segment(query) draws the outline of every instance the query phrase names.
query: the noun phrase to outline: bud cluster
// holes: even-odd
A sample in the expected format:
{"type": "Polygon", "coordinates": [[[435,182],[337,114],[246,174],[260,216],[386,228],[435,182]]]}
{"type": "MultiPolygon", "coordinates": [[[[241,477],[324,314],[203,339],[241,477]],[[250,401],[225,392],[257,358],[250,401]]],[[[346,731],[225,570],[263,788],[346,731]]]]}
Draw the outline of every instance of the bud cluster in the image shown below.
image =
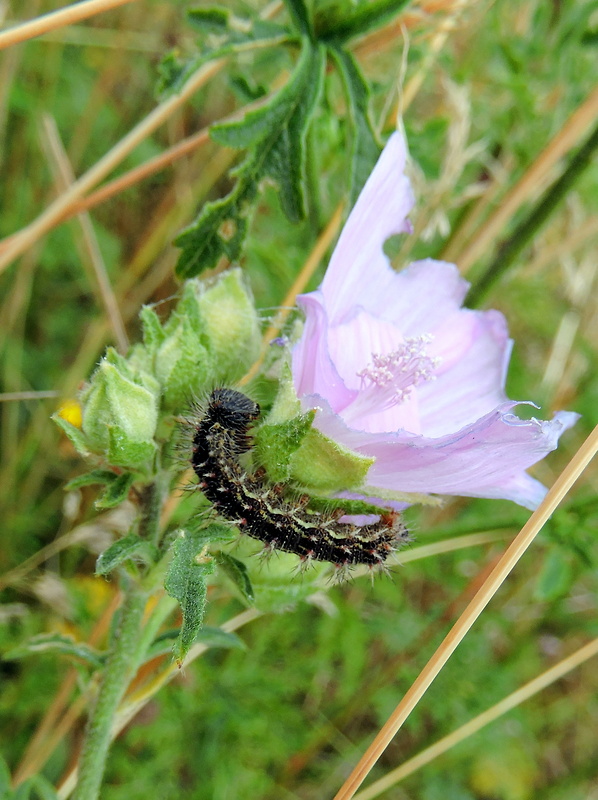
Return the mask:
{"type": "Polygon", "coordinates": [[[144,307],[140,315],[143,329],[143,343],[134,345],[125,357],[110,347],[81,393],[82,417],[80,429],[63,417],[57,420],[81,453],[99,455],[108,465],[135,470],[150,476],[156,470],[157,436],[161,420],[181,412],[195,396],[218,384],[235,382],[246,372],[259,353],[260,335],[258,315],[240,269],[231,269],[210,284],[197,280],[189,280],[184,286],[181,298],[164,325],[151,307],[144,307]]]}

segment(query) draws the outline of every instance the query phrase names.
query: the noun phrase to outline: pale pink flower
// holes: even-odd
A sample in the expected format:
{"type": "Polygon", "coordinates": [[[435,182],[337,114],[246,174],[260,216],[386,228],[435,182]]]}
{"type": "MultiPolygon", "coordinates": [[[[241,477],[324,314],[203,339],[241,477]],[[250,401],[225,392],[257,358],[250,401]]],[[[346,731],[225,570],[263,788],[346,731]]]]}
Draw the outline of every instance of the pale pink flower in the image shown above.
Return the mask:
{"type": "Polygon", "coordinates": [[[560,435],[577,421],[578,414],[560,411],[549,421],[518,418],[512,410],[518,403],[506,398],[504,383],[512,346],[504,316],[496,310],[476,311],[461,307],[469,286],[453,264],[428,259],[412,263],[400,272],[394,271],[381,247],[392,234],[411,232],[407,217],[414,201],[409,179],[405,176],[406,144],[397,131],[390,138],[345,225],[320,288],[297,299],[306,319],[302,337],[293,349],[293,380],[304,409],[318,408],[314,424],[324,434],[359,453],[377,458],[367,474],[367,485],[387,490],[510,499],[530,509],[537,506],[547,489],[524,471],[556,447],[560,435]]]}

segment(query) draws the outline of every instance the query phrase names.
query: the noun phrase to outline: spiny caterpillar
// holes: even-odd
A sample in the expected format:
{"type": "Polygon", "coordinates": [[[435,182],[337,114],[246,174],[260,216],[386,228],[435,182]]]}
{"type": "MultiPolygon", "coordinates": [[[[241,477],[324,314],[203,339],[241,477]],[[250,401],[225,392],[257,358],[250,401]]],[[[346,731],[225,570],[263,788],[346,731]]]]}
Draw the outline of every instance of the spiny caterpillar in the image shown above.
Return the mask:
{"type": "Polygon", "coordinates": [[[198,486],[220,515],[232,522],[243,532],[265,543],[267,549],[296,553],[305,563],[313,559],[333,563],[339,568],[359,564],[382,566],[389,555],[410,538],[396,511],[381,509],[379,522],[365,526],[338,522],[344,512],[340,509],[327,513],[308,510],[308,498],[295,504],[284,499],[284,485],[268,486],[260,471],[249,473],[243,469],[238,458],[253,447],[249,430],[260,414],[260,406],[241,392],[221,387],[212,392],[206,410],[195,429],[191,462],[199,481],[198,486]]]}

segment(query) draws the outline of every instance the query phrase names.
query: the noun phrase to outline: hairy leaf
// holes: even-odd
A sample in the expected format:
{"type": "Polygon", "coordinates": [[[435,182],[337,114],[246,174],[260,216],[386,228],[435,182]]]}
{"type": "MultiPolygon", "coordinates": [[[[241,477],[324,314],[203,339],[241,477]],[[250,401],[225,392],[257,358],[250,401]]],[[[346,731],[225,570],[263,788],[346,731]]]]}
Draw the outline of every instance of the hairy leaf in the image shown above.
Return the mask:
{"type": "Polygon", "coordinates": [[[165,582],[165,590],[180,603],[183,616],[183,623],[178,637],[173,647],[173,653],[178,663],[182,664],[186,655],[196,639],[203,622],[207,597],[207,588],[206,579],[214,571],[214,561],[207,553],[203,531],[196,534],[182,529],[172,546],[173,556],[165,582]]]}
{"type": "Polygon", "coordinates": [[[81,488],[86,486],[99,484],[106,485],[112,482],[114,478],[120,477],[116,473],[111,470],[103,469],[95,469],[74,478],[67,483],[65,487],[65,490],[69,491],[81,488]]]}
{"type": "Polygon", "coordinates": [[[50,417],[63,431],[68,437],[75,448],[81,455],[86,456],[90,455],[90,449],[86,438],[81,429],[77,427],[62,417],[58,411],[50,417]]]}
{"type": "Polygon", "coordinates": [[[296,567],[296,558],[293,554],[280,553],[275,560],[270,561],[267,568],[260,571],[258,575],[254,576],[255,604],[258,609],[264,612],[281,613],[292,608],[320,590],[321,579],[322,573],[327,570],[328,566],[321,563],[316,563],[301,575],[301,580],[289,581],[289,575],[296,567]]]}
{"type": "Polygon", "coordinates": [[[214,37],[216,41],[213,49],[218,48],[219,55],[223,54],[225,47],[229,53],[243,46],[262,44],[274,45],[288,38],[290,33],[286,27],[274,22],[262,19],[236,15],[230,10],[219,7],[213,8],[196,8],[188,11],[188,20],[200,33],[214,37]]]}
{"type": "Polygon", "coordinates": [[[96,564],[96,575],[105,575],[109,573],[128,559],[135,558],[149,564],[156,562],[158,557],[158,551],[156,547],[149,542],[141,538],[135,534],[130,534],[116,541],[98,557],[96,564]]]}
{"type": "Polygon", "coordinates": [[[150,353],[153,353],[162,343],[166,337],[166,335],[159,318],[155,311],[149,306],[143,306],[140,312],[139,316],[142,323],[144,344],[150,353]]]}
{"type": "Polygon", "coordinates": [[[313,27],[310,10],[304,0],[285,0],[285,4],[295,28],[303,35],[313,38],[313,27]]]}
{"type": "Polygon", "coordinates": [[[291,467],[290,460],[292,455],[299,447],[311,429],[316,411],[309,411],[282,423],[270,424],[263,424],[257,431],[254,442],[256,460],[259,465],[265,468],[270,479],[274,482],[285,482],[289,480],[291,473],[291,467]]]}
{"type": "Polygon", "coordinates": [[[343,498],[332,498],[316,496],[310,496],[308,506],[311,510],[329,512],[333,510],[340,509],[347,515],[380,515],[384,509],[362,500],[349,499],[343,498]]]}
{"type": "Polygon", "coordinates": [[[369,109],[370,92],[368,84],[363,76],[353,55],[339,48],[332,47],[328,50],[335,62],[343,83],[346,95],[352,131],[352,140],[350,198],[350,205],[354,204],[373,168],[381,152],[381,148],[374,130],[369,109]]]}
{"type": "Polygon", "coordinates": [[[126,499],[135,478],[134,474],[127,472],[122,472],[120,475],[110,470],[96,469],[75,478],[69,482],[65,488],[69,490],[77,489],[85,486],[99,484],[104,487],[98,499],[95,503],[97,508],[109,508],[117,506],[126,499]]]}
{"type": "Polygon", "coordinates": [[[408,4],[409,0],[376,0],[372,2],[360,4],[353,13],[347,13],[345,6],[334,14],[328,14],[316,20],[316,32],[319,40],[332,40],[340,43],[344,43],[355,37],[363,35],[384,25],[398,15],[401,10],[408,4]]]}
{"type": "MultiPolygon", "coordinates": [[[[194,644],[202,643],[208,648],[241,649],[246,649],[245,643],[236,634],[227,632],[220,628],[205,626],[199,630],[194,642],[194,644]]],[[[156,639],[148,650],[146,657],[146,662],[158,656],[172,652],[173,643],[179,635],[179,629],[172,629],[165,632],[158,637],[156,639]]]]}
{"type": "Polygon", "coordinates": [[[247,158],[231,173],[236,180],[235,186],[226,197],[204,206],[197,220],[178,236],[174,242],[183,249],[176,268],[180,278],[188,278],[214,266],[222,256],[233,262],[238,257],[246,235],[253,202],[261,181],[267,177],[278,186],[282,209],[293,222],[305,217],[304,185],[305,181],[305,138],[310,120],[322,88],[325,58],[324,50],[305,40],[302,52],[290,81],[267,103],[259,109],[247,113],[241,121],[213,126],[211,136],[217,141],[227,146],[249,148],[247,158]]]}
{"type": "Polygon", "coordinates": [[[244,563],[224,552],[219,552],[215,557],[218,565],[233,582],[236,586],[247,604],[252,605],[254,601],[254,595],[252,586],[247,569],[244,563]]]}
{"type": "Polygon", "coordinates": [[[77,642],[71,636],[55,633],[50,634],[41,634],[32,638],[28,641],[7,653],[3,658],[10,659],[19,659],[33,654],[44,653],[55,653],[70,656],[89,663],[95,668],[99,668],[104,663],[101,653],[83,642],[77,642]]]}
{"type": "Polygon", "coordinates": [[[199,9],[191,9],[188,14],[189,22],[205,36],[198,54],[188,59],[181,59],[176,52],[169,53],[161,62],[159,68],[160,74],[157,89],[160,95],[179,91],[187,79],[207,61],[246,50],[264,47],[272,47],[294,38],[287,28],[276,23],[258,18],[240,17],[225,9],[219,8],[199,9]]]}

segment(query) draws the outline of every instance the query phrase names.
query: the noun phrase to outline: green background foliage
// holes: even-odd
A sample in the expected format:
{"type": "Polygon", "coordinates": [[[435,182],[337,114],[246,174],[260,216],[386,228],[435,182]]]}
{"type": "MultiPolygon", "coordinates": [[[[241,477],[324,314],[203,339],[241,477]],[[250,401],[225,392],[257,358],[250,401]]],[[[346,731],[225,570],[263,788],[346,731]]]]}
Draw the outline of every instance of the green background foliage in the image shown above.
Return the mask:
{"type": "MultiPolygon", "coordinates": [[[[594,88],[596,41],[592,2],[490,2],[411,5],[401,12],[402,2],[291,1],[273,19],[256,21],[262,5],[230,2],[226,15],[196,11],[188,24],[183,3],[142,0],[29,42],[0,55],[1,234],[8,237],[38,215],[61,189],[51,143],[53,124],[75,174],[83,173],[155,106],[157,94],[175,90],[204,61],[224,54],[228,65],[117,169],[119,175],[215,122],[211,142],[137,184],[90,210],[95,239],[132,342],[140,340],[139,309],[149,303],[164,322],[181,292],[176,277],[212,269],[223,255],[240,262],[267,325],[339,202],[352,203],[393,123],[399,88],[413,165],[415,236],[389,244],[396,264],[427,256],[462,255],[480,238],[491,215],[594,88]],[[263,103],[234,122],[227,119],[256,100],[263,103]],[[231,35],[238,19],[253,20],[242,35],[231,35]],[[439,49],[437,40],[448,18],[452,26],[439,49]]],[[[425,663],[504,546],[527,519],[528,513],[506,502],[451,499],[443,507],[407,512],[417,546],[438,543],[438,554],[394,567],[389,577],[330,587],[316,570],[297,576],[293,558],[283,554],[263,565],[252,542],[222,543],[217,568],[208,578],[206,607],[200,594],[211,565],[196,565],[182,547],[169,575],[173,595],[184,594],[202,572],[194,614],[205,615],[204,654],[150,701],[113,745],[102,795],[107,800],[182,797],[199,800],[330,798],[425,663]],[[495,543],[442,553],[451,538],[496,530],[495,543]],[[265,612],[233,635],[216,629],[249,606],[265,612]]],[[[3,392],[57,390],[55,399],[0,404],[0,499],[2,525],[0,633],[0,707],[2,752],[11,771],[17,768],[39,723],[71,667],[76,672],[69,699],[75,701],[110,642],[110,630],[101,630],[92,650],[86,643],[117,592],[118,580],[95,576],[97,555],[104,550],[119,564],[127,531],[135,511],[121,503],[132,477],[97,471],[98,487],[79,480],[83,461],[49,417],[87,379],[112,339],[81,228],[75,218],[54,229],[1,276],[0,378],[3,392]],[[38,635],[28,653],[17,650],[38,635]]],[[[586,474],[465,640],[373,772],[377,778],[531,679],[598,633],[595,473],[586,474]]],[[[508,395],[541,403],[543,417],[562,407],[584,415],[559,449],[533,473],[550,485],[595,423],[598,400],[595,295],[598,179],[595,162],[585,170],[542,227],[535,229],[505,273],[493,277],[478,305],[503,310],[516,343],[508,380],[508,395]]],[[[591,661],[383,795],[448,800],[587,800],[596,790],[598,698],[595,662],[591,661]]],[[[500,244],[516,234],[591,131],[591,126],[576,132],[572,149],[475,257],[466,276],[475,285],[495,261],[500,244]]],[[[82,729],[80,720],[54,742],[30,796],[49,797],[78,750],[82,729]]],[[[175,615],[150,652],[168,660],[182,621],[175,615]]],[[[55,8],[55,4],[30,0],[11,12],[29,18],[55,8]]],[[[172,534],[201,501],[187,496],[173,515],[172,534]]],[[[254,389],[267,400],[272,387],[266,380],[254,389]]],[[[159,329],[145,312],[145,336],[159,329]]],[[[131,544],[135,562],[148,557],[131,544]]]]}

